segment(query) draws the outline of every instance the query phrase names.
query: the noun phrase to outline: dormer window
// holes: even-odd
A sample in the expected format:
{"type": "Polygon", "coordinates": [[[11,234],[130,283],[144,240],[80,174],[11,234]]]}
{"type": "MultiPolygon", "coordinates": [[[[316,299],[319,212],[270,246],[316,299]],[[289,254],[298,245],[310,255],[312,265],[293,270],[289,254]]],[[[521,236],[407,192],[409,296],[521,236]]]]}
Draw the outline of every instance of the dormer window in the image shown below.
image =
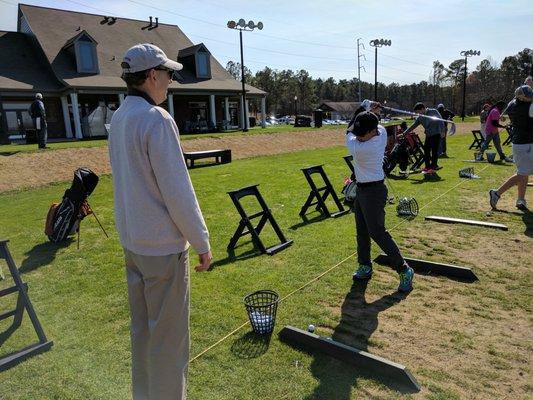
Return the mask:
{"type": "Polygon", "coordinates": [[[178,56],[178,61],[182,63],[186,69],[193,73],[197,79],[211,79],[211,70],[210,63],[211,55],[208,49],[207,49],[203,43],[180,50],[178,56]]]}
{"type": "Polygon", "coordinates": [[[83,73],[98,73],[98,67],[96,51],[96,46],[94,43],[82,41],[78,41],[75,46],[76,46],[76,52],[77,66],[78,72],[83,73]]]}
{"type": "Polygon", "coordinates": [[[98,61],[96,47],[98,43],[84,30],[72,38],[64,45],[63,49],[67,50],[69,53],[75,57],[77,70],[78,73],[95,74],[99,73],[98,61]]]}
{"type": "Polygon", "coordinates": [[[199,51],[196,55],[197,77],[200,78],[210,78],[210,72],[209,53],[201,51],[199,51]]]}

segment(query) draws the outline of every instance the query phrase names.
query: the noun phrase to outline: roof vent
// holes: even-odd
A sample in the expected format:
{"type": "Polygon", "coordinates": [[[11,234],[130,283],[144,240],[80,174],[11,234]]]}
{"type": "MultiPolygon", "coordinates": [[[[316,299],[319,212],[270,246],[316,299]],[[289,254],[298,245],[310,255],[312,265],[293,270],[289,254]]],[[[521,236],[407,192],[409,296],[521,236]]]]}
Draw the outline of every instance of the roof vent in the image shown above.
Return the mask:
{"type": "Polygon", "coordinates": [[[153,26],[153,18],[151,15],[149,18],[149,25],[145,26],[141,28],[143,30],[148,29],[150,30],[153,26]]]}
{"type": "Polygon", "coordinates": [[[157,28],[159,25],[158,21],[158,17],[155,17],[155,25],[152,26],[147,29],[150,30],[157,28]]]}

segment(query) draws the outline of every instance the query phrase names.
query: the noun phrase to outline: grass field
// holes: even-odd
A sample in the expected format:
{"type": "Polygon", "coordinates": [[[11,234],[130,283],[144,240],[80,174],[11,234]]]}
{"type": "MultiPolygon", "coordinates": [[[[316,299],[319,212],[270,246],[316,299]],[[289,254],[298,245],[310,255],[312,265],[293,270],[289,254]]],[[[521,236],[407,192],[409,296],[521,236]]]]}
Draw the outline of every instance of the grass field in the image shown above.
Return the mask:
{"type": "MultiPolygon", "coordinates": [[[[275,289],[281,296],[275,333],[264,340],[251,334],[249,324],[189,364],[189,398],[194,400],[215,399],[415,399],[527,399],[533,396],[531,381],[531,323],[533,276],[533,223],[531,215],[514,211],[515,189],[504,196],[499,204],[504,211],[488,215],[487,190],[498,185],[515,170],[512,165],[475,164],[479,180],[460,180],[458,171],[473,154],[466,149],[472,140],[467,135],[449,138],[449,159],[442,160],[441,181],[424,181],[422,175],[390,180],[393,195],[415,197],[421,208],[420,216],[409,222],[396,216],[394,204],[387,206],[387,225],[405,255],[472,267],[481,281],[470,284],[439,277],[415,276],[415,290],[406,297],[395,292],[399,279],[394,271],[377,265],[369,285],[353,285],[351,277],[356,264],[353,214],[304,224],[297,214],[310,191],[299,168],[322,163],[336,190],[341,188],[342,178],[350,173],[341,157],[347,153],[342,147],[241,160],[228,164],[190,171],[210,233],[215,260],[212,271],[200,274],[191,271],[191,357],[195,356],[247,321],[242,301],[243,295],[262,288],[275,289]],[[311,324],[317,325],[317,333],[406,365],[423,387],[419,394],[403,395],[384,379],[374,379],[362,371],[320,354],[301,352],[278,341],[277,333],[285,324],[303,328],[311,324]],[[242,238],[235,259],[227,258],[225,248],[238,223],[238,215],[226,191],[257,183],[285,235],[294,241],[293,246],[271,257],[255,253],[250,242],[242,238]],[[509,232],[423,221],[425,216],[435,214],[497,222],[509,225],[509,232]]],[[[112,185],[110,177],[105,175],[89,200],[111,237],[105,239],[93,217],[83,222],[79,251],[74,242],[60,246],[49,244],[42,231],[49,203],[58,200],[69,183],[57,183],[36,190],[0,194],[0,238],[10,239],[10,247],[47,335],[55,342],[51,350],[0,374],[0,399],[130,399],[129,318],[121,249],[113,223],[112,185]]],[[[22,327],[1,346],[2,355],[36,340],[26,317],[22,327]]],[[[0,313],[14,305],[14,296],[3,298],[0,313]]],[[[267,244],[275,243],[274,232],[266,230],[264,238],[267,244]]],[[[8,321],[0,322],[1,331],[8,327],[8,321]]],[[[1,281],[1,289],[11,282],[1,281]]]]}

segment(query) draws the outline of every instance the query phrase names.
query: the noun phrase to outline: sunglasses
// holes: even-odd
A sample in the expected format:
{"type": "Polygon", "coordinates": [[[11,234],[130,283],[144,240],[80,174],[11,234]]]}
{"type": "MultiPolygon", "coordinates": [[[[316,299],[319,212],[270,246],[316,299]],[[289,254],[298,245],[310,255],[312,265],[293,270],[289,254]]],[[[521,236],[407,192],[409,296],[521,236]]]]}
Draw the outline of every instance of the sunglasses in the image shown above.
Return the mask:
{"type": "Polygon", "coordinates": [[[173,80],[174,78],[174,71],[170,69],[163,67],[157,67],[152,69],[155,69],[153,70],[166,71],[170,80],[173,80]]]}

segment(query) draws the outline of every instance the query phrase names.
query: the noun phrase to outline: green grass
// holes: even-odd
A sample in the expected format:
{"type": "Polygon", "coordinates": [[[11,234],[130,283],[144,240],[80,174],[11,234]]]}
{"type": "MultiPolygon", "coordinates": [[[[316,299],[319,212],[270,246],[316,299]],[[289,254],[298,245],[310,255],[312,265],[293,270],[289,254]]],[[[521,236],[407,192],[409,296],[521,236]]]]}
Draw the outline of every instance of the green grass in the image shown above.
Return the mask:
{"type": "MultiPolygon", "coordinates": [[[[470,286],[443,278],[417,277],[415,290],[405,301],[389,296],[397,287],[396,273],[380,266],[366,289],[366,302],[352,321],[342,321],[341,306],[348,303],[355,260],[351,258],[302,290],[298,289],[354,252],[354,224],[352,215],[302,225],[298,213],[310,190],[299,168],[321,163],[337,190],[348,171],[341,157],[347,153],[341,147],[241,160],[229,164],[191,170],[191,175],[211,236],[215,265],[212,271],[200,274],[191,272],[191,356],[198,354],[247,320],[241,298],[256,289],[270,288],[289,298],[279,305],[276,333],[284,324],[303,328],[313,322],[321,335],[346,335],[348,343],[407,365],[425,389],[416,398],[446,399],[472,397],[498,398],[497,383],[505,383],[510,371],[518,377],[516,363],[526,370],[526,376],[512,398],[527,398],[527,360],[532,348],[517,335],[502,328],[510,337],[502,340],[496,322],[512,311],[517,321],[532,311],[531,296],[532,273],[522,264],[494,264],[488,258],[474,265],[466,253],[477,244],[483,250],[487,238],[496,243],[506,243],[510,234],[524,241],[524,249],[531,248],[531,239],[524,235],[524,221],[520,215],[499,214],[496,221],[508,224],[511,232],[480,232],[479,228],[436,225],[423,221],[423,215],[437,214],[485,220],[486,191],[512,173],[512,167],[483,164],[475,166],[481,180],[465,180],[459,188],[457,171],[472,154],[466,150],[471,138],[462,135],[449,140],[451,158],[442,161],[441,182],[424,182],[420,174],[405,180],[390,180],[394,195],[415,197],[422,208],[421,215],[409,223],[395,216],[394,206],[387,206],[387,225],[406,254],[421,254],[433,259],[475,267],[482,282],[470,286]],[[237,260],[227,260],[225,248],[238,223],[238,215],[226,191],[256,183],[286,236],[295,244],[272,257],[254,254],[249,240],[241,239],[237,260]],[[471,366],[473,376],[462,373],[462,366],[475,361],[483,355],[497,368],[497,372],[471,366]],[[512,359],[500,346],[506,340],[516,342],[512,359]],[[445,322],[452,312],[458,317],[454,324],[445,322]],[[520,270],[518,280],[510,270],[520,270]],[[463,332],[461,327],[471,328],[475,331],[463,332]],[[447,195],[431,202],[450,189],[447,195]]],[[[128,399],[130,382],[129,317],[121,248],[114,227],[111,177],[105,175],[89,200],[111,237],[107,240],[92,217],[83,222],[79,251],[74,243],[61,247],[48,243],[42,231],[49,203],[59,200],[68,183],[58,183],[38,189],[0,195],[0,237],[10,239],[10,247],[48,337],[55,341],[53,349],[0,374],[0,399],[128,399]]],[[[387,382],[375,381],[355,369],[321,355],[298,351],[280,342],[275,333],[268,342],[261,342],[249,334],[249,325],[190,364],[189,399],[312,399],[401,398],[400,394],[387,386],[387,382]]],[[[2,355],[35,341],[26,317],[23,325],[1,348],[2,355]]],[[[266,245],[276,242],[272,230],[265,230],[266,245]]],[[[13,305],[14,299],[2,298],[2,311],[13,305]]]]}

